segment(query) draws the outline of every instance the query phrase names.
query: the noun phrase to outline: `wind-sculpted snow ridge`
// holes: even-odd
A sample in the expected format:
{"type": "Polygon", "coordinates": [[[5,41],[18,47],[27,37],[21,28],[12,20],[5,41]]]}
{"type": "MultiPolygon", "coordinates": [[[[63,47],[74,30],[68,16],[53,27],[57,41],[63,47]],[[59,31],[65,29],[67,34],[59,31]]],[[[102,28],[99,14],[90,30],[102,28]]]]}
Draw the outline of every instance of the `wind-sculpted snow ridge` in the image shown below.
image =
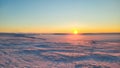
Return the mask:
{"type": "Polygon", "coordinates": [[[119,68],[120,66],[120,36],[118,35],[108,35],[110,36],[105,35],[104,37],[99,35],[95,35],[90,36],[82,35],[76,36],[78,37],[71,35],[70,36],[64,35],[48,35],[30,34],[0,34],[0,68],[119,68]]]}

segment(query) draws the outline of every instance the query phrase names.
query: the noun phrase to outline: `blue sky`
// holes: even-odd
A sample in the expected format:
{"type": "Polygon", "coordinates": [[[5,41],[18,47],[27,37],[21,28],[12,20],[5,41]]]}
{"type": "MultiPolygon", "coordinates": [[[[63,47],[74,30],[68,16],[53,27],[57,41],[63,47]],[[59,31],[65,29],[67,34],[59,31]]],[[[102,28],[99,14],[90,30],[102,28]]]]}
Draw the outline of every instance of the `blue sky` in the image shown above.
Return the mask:
{"type": "Polygon", "coordinates": [[[81,32],[120,32],[120,27],[119,29],[120,22],[119,17],[120,19],[120,0],[0,0],[0,31],[3,32],[36,32],[40,33],[49,32],[69,32],[73,29],[76,29],[80,31],[81,32]]]}

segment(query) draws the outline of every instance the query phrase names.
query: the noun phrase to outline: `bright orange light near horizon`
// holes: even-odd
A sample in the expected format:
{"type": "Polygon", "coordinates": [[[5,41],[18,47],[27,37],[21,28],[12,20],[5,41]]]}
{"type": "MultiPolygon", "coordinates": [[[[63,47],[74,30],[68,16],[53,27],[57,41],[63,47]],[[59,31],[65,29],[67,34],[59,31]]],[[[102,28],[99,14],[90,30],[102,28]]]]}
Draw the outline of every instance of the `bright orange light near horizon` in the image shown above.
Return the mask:
{"type": "Polygon", "coordinates": [[[74,34],[78,34],[78,30],[74,30],[73,34],[74,32],[74,34]]]}

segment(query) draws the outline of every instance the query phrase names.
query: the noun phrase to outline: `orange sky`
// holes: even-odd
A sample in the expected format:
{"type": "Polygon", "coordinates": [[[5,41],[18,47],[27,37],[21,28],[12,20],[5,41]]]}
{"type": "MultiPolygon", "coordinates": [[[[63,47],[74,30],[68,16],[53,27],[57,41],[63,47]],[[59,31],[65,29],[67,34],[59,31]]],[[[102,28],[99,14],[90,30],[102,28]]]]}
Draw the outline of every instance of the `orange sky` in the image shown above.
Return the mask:
{"type": "Polygon", "coordinates": [[[3,10],[1,11],[0,12],[0,32],[14,32],[33,33],[71,33],[75,31],[73,30],[78,30],[79,33],[106,33],[111,32],[109,33],[116,32],[120,32],[120,7],[119,9],[120,4],[120,0],[80,0],[51,0],[53,1],[45,0],[11,0],[13,1],[5,0],[6,1],[0,0],[1,5],[0,10],[3,10]]]}

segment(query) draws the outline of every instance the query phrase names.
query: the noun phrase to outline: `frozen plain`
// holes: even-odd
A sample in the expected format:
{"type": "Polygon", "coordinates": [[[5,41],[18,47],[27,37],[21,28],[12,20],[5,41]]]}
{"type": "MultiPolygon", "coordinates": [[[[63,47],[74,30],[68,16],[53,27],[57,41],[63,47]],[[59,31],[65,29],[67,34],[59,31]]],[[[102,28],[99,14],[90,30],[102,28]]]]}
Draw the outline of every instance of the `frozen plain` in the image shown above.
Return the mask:
{"type": "Polygon", "coordinates": [[[120,34],[111,34],[103,35],[97,34],[99,35],[66,35],[42,34],[23,34],[5,33],[0,33],[0,68],[120,68],[120,34]]]}

